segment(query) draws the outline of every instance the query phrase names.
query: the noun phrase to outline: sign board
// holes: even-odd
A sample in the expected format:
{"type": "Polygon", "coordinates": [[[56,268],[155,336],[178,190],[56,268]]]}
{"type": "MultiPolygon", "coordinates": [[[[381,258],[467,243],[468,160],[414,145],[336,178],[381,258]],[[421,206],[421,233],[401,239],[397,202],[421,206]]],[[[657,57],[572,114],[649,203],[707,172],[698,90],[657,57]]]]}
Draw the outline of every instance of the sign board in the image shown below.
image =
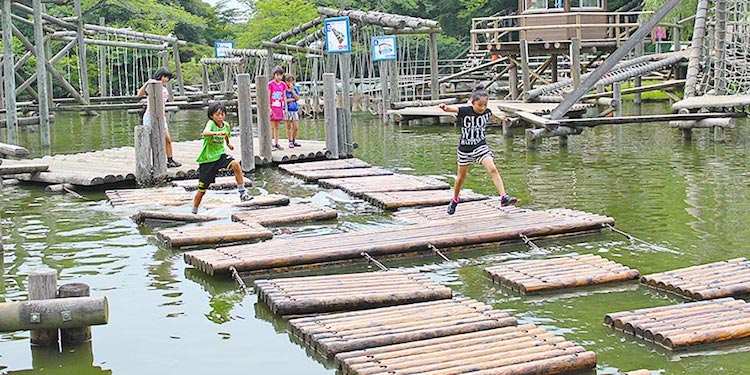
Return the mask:
{"type": "Polygon", "coordinates": [[[372,38],[371,45],[373,61],[392,60],[397,59],[396,38],[395,36],[376,36],[372,38]]]}
{"type": "Polygon", "coordinates": [[[227,50],[229,49],[233,49],[234,47],[234,42],[232,41],[217,41],[214,43],[215,51],[215,57],[218,58],[223,58],[228,57],[227,50]]]}
{"type": "Polygon", "coordinates": [[[350,23],[349,17],[339,17],[335,18],[329,18],[325,20],[324,27],[326,46],[326,52],[330,54],[333,53],[347,53],[351,52],[350,23]]]}

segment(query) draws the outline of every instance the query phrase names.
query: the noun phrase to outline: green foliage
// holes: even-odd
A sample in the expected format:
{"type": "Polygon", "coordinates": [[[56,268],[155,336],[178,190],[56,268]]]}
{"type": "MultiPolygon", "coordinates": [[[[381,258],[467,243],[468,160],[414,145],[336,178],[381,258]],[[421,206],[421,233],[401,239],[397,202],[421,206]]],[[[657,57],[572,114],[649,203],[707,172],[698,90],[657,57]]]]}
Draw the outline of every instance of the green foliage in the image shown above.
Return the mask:
{"type": "Polygon", "coordinates": [[[259,0],[253,4],[253,10],[251,14],[251,19],[247,24],[234,26],[234,30],[236,34],[235,45],[239,48],[258,48],[262,41],[266,41],[279,34],[318,17],[318,13],[314,4],[307,0],[259,0]]]}

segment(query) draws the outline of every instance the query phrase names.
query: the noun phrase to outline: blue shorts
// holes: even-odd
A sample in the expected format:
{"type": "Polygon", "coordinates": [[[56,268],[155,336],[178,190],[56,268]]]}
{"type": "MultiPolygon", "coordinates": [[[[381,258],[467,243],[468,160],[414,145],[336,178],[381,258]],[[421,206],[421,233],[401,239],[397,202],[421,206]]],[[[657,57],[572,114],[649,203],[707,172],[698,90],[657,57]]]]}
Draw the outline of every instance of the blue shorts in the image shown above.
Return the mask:
{"type": "MultiPolygon", "coordinates": [[[[147,114],[146,113],[143,117],[143,125],[148,128],[152,127],[151,126],[151,116],[147,114]]],[[[168,126],[168,122],[165,115],[164,128],[164,129],[167,133],[169,131],[168,126]]]]}

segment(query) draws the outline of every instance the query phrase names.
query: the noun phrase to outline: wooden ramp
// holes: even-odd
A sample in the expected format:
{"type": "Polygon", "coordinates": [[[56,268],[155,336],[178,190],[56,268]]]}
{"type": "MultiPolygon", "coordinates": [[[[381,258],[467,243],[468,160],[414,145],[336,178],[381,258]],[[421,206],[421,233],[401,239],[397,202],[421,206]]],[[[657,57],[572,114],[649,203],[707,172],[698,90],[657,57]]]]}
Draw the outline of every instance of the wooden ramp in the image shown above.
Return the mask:
{"type": "Polygon", "coordinates": [[[467,298],[458,298],[447,300],[442,300],[344,313],[327,314],[289,320],[289,331],[323,355],[329,358],[338,353],[426,339],[460,334],[516,325],[516,319],[506,313],[495,310],[490,306],[467,298]]]}
{"type": "MultiPolygon", "coordinates": [[[[418,191],[403,191],[381,192],[371,192],[363,194],[363,199],[378,207],[389,210],[394,210],[405,207],[426,206],[447,205],[453,197],[453,190],[420,190],[418,191]]],[[[470,192],[465,192],[461,194],[461,202],[467,202],[486,199],[489,197],[483,195],[470,192]]]]}
{"type": "Polygon", "coordinates": [[[105,193],[109,201],[113,206],[142,205],[154,205],[177,206],[185,204],[193,200],[193,194],[187,192],[184,188],[176,187],[168,188],[132,189],[106,190],[105,193]]]}
{"type": "Polygon", "coordinates": [[[254,287],[259,299],[265,302],[276,315],[294,315],[368,309],[387,306],[401,305],[443,299],[451,299],[452,290],[417,272],[384,271],[352,274],[273,279],[263,279],[255,280],[254,287]]]}
{"type": "Polygon", "coordinates": [[[619,282],[637,279],[639,275],[638,270],[633,270],[620,264],[603,258],[597,255],[577,255],[543,260],[517,261],[507,262],[497,266],[489,267],[484,269],[484,275],[497,283],[521,293],[533,293],[575,287],[595,285],[613,282],[619,282]]]}
{"type": "Polygon", "coordinates": [[[723,298],[714,300],[689,303],[608,314],[605,318],[605,324],[614,328],[648,341],[658,344],[672,350],[685,349],[700,345],[740,339],[750,337],[750,306],[744,301],[731,298],[723,298]]]}
{"type": "Polygon", "coordinates": [[[340,169],[357,168],[366,168],[372,166],[368,163],[360,159],[353,158],[349,159],[342,159],[332,160],[316,161],[301,163],[294,163],[279,165],[279,168],[288,172],[293,173],[299,171],[326,170],[340,169]]]}
{"type": "Polygon", "coordinates": [[[367,193],[378,192],[401,191],[431,190],[444,189],[450,189],[450,184],[433,178],[418,176],[397,174],[386,176],[358,177],[329,179],[322,179],[317,182],[324,188],[338,188],[356,197],[360,197],[367,193]]]}
{"type": "Polygon", "coordinates": [[[385,374],[458,374],[467,373],[488,374],[570,374],[593,370],[596,365],[596,354],[532,324],[512,326],[378,347],[336,354],[335,358],[338,368],[346,375],[385,374]]]}
{"type": "Polygon", "coordinates": [[[235,213],[231,216],[233,221],[250,222],[254,222],[264,226],[282,225],[295,223],[304,221],[325,220],[335,219],[338,213],[332,208],[310,204],[296,204],[282,207],[249,210],[235,213]]]}
{"type": "Polygon", "coordinates": [[[300,178],[308,182],[316,182],[323,179],[355,177],[378,176],[393,175],[393,172],[381,168],[373,167],[367,167],[365,168],[357,168],[335,169],[327,170],[323,169],[313,170],[299,170],[291,173],[296,177],[300,178]]]}
{"type": "Polygon", "coordinates": [[[701,300],[733,296],[740,296],[750,294],[750,262],[745,258],[734,259],[643,276],[640,281],[649,286],[696,300],[701,300]]]}
{"type": "Polygon", "coordinates": [[[272,239],[273,235],[272,232],[266,228],[256,223],[248,222],[243,222],[239,223],[228,223],[176,228],[162,230],[157,232],[158,237],[166,244],[171,247],[181,247],[214,244],[231,243],[235,242],[272,239]]]}
{"type": "MultiPolygon", "coordinates": [[[[488,199],[477,201],[459,203],[456,212],[452,215],[447,215],[446,211],[446,207],[429,207],[410,210],[399,211],[393,214],[394,217],[408,222],[417,223],[426,223],[438,220],[468,220],[474,218],[489,216],[503,216],[508,218],[512,215],[533,212],[530,210],[512,206],[503,207],[499,199],[488,199]]],[[[580,211],[571,211],[575,213],[580,211]]]]}
{"type": "Polygon", "coordinates": [[[276,240],[263,243],[226,247],[189,252],[184,255],[185,262],[211,275],[228,273],[232,265],[239,271],[255,271],[289,267],[308,267],[317,264],[341,261],[363,260],[361,253],[365,252],[372,256],[433,254],[430,245],[440,249],[457,250],[482,244],[520,241],[520,233],[532,238],[587,233],[600,230],[604,224],[614,224],[614,219],[604,216],[563,209],[538,211],[518,210],[511,214],[499,214],[484,217],[478,221],[476,217],[460,220],[439,220],[418,224],[367,231],[341,233],[286,240],[276,240]]]}
{"type": "MultiPolygon", "coordinates": [[[[229,190],[236,189],[237,186],[236,179],[233,175],[229,176],[217,177],[214,183],[210,184],[208,190],[229,190]]],[[[198,190],[199,179],[189,179],[187,180],[178,180],[172,181],[172,185],[177,187],[181,187],[188,191],[193,191],[198,190]]],[[[248,187],[252,187],[252,180],[243,177],[244,186],[248,187]]]]}

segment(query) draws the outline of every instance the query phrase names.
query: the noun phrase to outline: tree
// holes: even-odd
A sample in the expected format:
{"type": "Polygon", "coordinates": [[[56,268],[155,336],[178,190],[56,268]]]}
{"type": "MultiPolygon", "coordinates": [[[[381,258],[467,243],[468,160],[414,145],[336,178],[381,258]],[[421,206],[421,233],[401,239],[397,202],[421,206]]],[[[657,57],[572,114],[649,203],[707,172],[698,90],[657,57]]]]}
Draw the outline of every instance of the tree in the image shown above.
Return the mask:
{"type": "Polygon", "coordinates": [[[308,0],[259,0],[253,3],[251,15],[251,19],[245,24],[237,25],[233,28],[236,34],[236,41],[235,45],[239,48],[257,48],[262,41],[266,41],[279,34],[301,24],[312,20],[318,17],[318,13],[314,4],[308,0]]]}

